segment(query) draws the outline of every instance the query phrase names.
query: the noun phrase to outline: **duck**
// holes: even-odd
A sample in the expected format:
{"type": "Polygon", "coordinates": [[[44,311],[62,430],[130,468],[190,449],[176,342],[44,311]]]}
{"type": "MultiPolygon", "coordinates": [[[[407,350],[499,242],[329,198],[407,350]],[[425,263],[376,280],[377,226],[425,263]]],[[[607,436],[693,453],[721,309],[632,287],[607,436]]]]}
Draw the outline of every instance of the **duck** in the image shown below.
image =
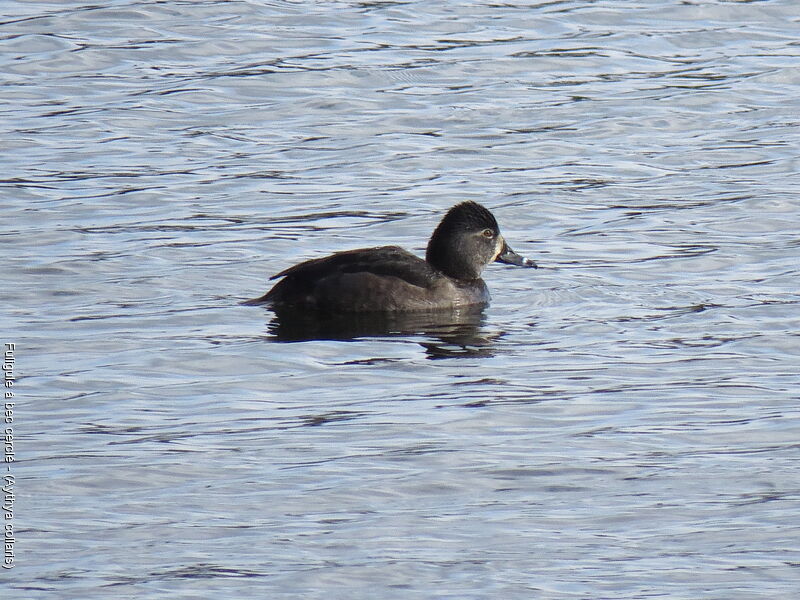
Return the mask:
{"type": "Polygon", "coordinates": [[[475,201],[464,201],[450,208],[433,232],[428,243],[424,259],[398,246],[384,246],[341,251],[325,257],[310,259],[290,267],[272,276],[270,280],[280,279],[267,293],[244,303],[250,305],[268,304],[274,310],[289,310],[336,314],[361,313],[401,313],[417,311],[455,310],[488,306],[490,299],[489,291],[481,276],[485,267],[494,261],[511,265],[536,268],[536,263],[519,255],[509,247],[501,233],[496,219],[488,209],[475,201]]]}

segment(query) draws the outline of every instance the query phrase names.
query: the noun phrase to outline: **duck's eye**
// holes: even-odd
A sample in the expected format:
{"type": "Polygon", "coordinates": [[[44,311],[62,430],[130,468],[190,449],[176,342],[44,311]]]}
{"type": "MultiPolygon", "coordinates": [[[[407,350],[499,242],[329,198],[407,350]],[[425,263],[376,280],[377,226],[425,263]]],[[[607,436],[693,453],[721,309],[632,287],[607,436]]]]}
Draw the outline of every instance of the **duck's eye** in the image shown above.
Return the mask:
{"type": "Polygon", "coordinates": [[[494,233],[493,230],[489,229],[486,229],[482,231],[482,235],[487,238],[492,238],[494,237],[494,233]]]}

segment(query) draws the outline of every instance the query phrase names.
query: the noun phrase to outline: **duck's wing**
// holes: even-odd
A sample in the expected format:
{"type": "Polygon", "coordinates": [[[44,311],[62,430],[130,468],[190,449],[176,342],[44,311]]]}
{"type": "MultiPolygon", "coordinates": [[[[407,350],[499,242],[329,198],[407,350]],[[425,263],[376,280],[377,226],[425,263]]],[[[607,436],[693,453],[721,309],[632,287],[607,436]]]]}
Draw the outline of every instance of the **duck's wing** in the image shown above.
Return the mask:
{"type": "Polygon", "coordinates": [[[274,275],[270,279],[285,277],[298,283],[305,282],[311,285],[324,278],[346,273],[370,273],[376,275],[396,277],[414,286],[425,287],[436,273],[428,263],[411,253],[397,246],[383,246],[385,247],[364,248],[339,252],[322,258],[308,260],[291,267],[274,275]]]}

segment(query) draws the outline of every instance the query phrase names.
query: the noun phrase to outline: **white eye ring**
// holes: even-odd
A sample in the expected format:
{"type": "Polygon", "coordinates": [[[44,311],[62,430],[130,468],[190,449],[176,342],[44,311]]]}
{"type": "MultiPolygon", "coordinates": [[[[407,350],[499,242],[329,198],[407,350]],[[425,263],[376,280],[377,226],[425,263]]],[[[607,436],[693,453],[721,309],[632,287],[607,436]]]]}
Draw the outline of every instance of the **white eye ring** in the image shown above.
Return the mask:
{"type": "Polygon", "coordinates": [[[494,232],[490,229],[486,228],[488,229],[486,229],[482,231],[482,235],[487,238],[493,238],[494,236],[494,232]]]}

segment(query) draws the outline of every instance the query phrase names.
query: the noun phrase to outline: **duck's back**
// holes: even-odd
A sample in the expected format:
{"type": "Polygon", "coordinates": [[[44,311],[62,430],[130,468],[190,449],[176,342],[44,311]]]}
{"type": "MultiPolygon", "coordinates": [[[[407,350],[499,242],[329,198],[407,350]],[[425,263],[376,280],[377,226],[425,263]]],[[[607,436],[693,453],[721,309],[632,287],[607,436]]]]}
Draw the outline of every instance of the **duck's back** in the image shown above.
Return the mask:
{"type": "Polygon", "coordinates": [[[396,245],[339,252],[323,258],[308,260],[276,274],[270,279],[283,278],[266,294],[252,302],[257,303],[267,302],[278,308],[288,307],[322,311],[350,312],[400,311],[442,309],[475,304],[485,304],[488,300],[488,293],[482,279],[466,284],[457,282],[442,274],[425,261],[396,245]]]}

